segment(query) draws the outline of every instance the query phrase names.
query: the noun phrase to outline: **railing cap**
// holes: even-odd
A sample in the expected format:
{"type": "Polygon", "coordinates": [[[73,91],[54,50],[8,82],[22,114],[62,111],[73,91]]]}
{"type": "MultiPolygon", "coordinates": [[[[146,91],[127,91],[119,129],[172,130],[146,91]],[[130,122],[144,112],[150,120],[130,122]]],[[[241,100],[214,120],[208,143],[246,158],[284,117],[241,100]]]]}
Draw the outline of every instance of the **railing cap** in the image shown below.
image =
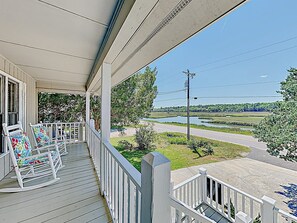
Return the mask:
{"type": "Polygon", "coordinates": [[[272,205],[275,205],[276,202],[277,201],[269,197],[264,195],[261,199],[262,201],[268,203],[272,205]]]}
{"type": "Polygon", "coordinates": [[[170,163],[170,160],[163,155],[157,152],[152,152],[148,154],[143,157],[143,161],[144,161],[153,167],[155,167],[165,164],[170,163]]]}
{"type": "Polygon", "coordinates": [[[206,175],[207,174],[207,170],[205,168],[201,167],[200,169],[199,167],[199,173],[203,175],[206,175]]]}

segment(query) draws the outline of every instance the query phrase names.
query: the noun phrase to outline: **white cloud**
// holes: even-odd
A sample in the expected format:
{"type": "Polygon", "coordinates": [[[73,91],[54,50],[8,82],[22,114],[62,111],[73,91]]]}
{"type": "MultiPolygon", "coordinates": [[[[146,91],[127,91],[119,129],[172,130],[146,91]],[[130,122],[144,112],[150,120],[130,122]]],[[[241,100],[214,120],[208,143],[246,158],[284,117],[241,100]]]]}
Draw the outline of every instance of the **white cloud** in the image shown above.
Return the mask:
{"type": "Polygon", "coordinates": [[[267,78],[269,76],[267,75],[262,75],[259,77],[263,78],[267,78]]]}

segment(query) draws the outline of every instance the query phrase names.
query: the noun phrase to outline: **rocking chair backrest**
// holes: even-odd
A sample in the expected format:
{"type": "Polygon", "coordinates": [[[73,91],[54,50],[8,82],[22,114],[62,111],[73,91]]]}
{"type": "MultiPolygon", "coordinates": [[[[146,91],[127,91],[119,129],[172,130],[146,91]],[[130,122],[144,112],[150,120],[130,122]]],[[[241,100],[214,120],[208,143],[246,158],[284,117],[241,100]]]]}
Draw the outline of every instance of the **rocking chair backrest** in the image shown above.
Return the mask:
{"type": "Polygon", "coordinates": [[[7,126],[5,122],[3,125],[3,130],[6,138],[12,161],[15,166],[17,165],[21,167],[22,166],[26,165],[28,161],[20,160],[18,159],[22,158],[25,158],[32,155],[32,148],[29,139],[23,131],[22,127],[20,123],[16,125],[11,126],[7,126]]]}
{"type": "Polygon", "coordinates": [[[41,124],[32,125],[30,124],[31,129],[33,134],[36,146],[39,147],[45,146],[50,144],[50,139],[47,132],[47,128],[41,124]]]}

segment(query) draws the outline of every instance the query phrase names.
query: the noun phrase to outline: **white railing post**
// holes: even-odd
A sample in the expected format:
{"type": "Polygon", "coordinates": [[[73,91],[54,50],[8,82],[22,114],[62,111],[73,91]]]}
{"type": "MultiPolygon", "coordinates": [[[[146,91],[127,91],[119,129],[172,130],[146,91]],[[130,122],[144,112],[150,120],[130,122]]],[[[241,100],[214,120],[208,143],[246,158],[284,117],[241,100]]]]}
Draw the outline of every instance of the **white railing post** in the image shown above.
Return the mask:
{"type": "Polygon", "coordinates": [[[89,123],[90,119],[90,92],[86,92],[86,123],[90,124],[89,123]]]}
{"type": "Polygon", "coordinates": [[[235,223],[252,223],[252,219],[246,214],[242,212],[238,212],[235,217],[235,223]]]}
{"type": "Polygon", "coordinates": [[[103,195],[106,188],[104,188],[105,182],[103,180],[108,178],[110,176],[106,176],[107,172],[106,173],[105,167],[106,159],[104,151],[104,142],[109,142],[110,138],[110,134],[111,122],[110,124],[111,116],[111,64],[103,63],[101,67],[101,119],[101,123],[100,127],[101,131],[101,142],[100,163],[100,175],[101,195],[103,195]]]}
{"type": "Polygon", "coordinates": [[[262,208],[262,223],[274,223],[274,210],[276,201],[270,197],[264,196],[261,198],[263,203],[262,208]]]}
{"type": "Polygon", "coordinates": [[[141,222],[148,223],[171,222],[170,218],[171,214],[170,201],[170,187],[171,189],[170,180],[170,161],[166,157],[161,154],[156,152],[148,153],[142,160],[141,167],[141,222]]]}
{"type": "Polygon", "coordinates": [[[204,168],[199,168],[199,172],[201,175],[201,196],[202,196],[201,198],[202,202],[206,202],[207,198],[207,170],[204,168]]]}

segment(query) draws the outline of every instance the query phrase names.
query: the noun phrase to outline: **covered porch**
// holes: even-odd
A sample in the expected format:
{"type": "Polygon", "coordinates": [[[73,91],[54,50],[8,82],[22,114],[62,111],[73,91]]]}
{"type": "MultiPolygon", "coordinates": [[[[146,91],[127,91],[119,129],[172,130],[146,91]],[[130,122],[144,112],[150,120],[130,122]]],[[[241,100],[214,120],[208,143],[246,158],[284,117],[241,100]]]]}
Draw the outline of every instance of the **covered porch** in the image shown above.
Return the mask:
{"type": "MultiPolygon", "coordinates": [[[[0,35],[0,58],[1,92],[5,93],[1,100],[3,110],[1,114],[2,123],[14,124],[19,120],[30,135],[28,123],[38,123],[38,92],[73,93],[86,95],[86,121],[78,125],[79,130],[70,131],[69,142],[69,155],[63,157],[66,167],[59,172],[60,181],[56,184],[43,188],[15,194],[0,194],[0,222],[111,222],[128,223],[139,222],[143,223],[156,222],[184,222],[215,223],[227,218],[229,222],[249,223],[253,220],[244,217],[246,209],[236,206],[237,218],[229,213],[225,214],[224,203],[218,202],[220,184],[228,191],[222,196],[227,202],[227,210],[232,209],[227,192],[241,193],[237,189],[209,176],[205,172],[173,189],[170,180],[170,161],[165,157],[157,153],[151,153],[143,158],[141,174],[110,144],[110,114],[111,88],[128,78],[143,67],[230,12],[243,4],[246,0],[220,0],[212,1],[202,0],[198,1],[184,0],[179,1],[155,0],[151,1],[143,0],[112,1],[108,0],[73,1],[40,0],[27,2],[19,0],[6,0],[1,2],[0,15],[0,24],[3,31],[0,35]],[[100,134],[90,120],[90,98],[93,94],[101,96],[101,125],[100,134]],[[202,201],[222,217],[217,221],[207,216],[205,211],[198,211],[202,201]]],[[[282,217],[291,223],[297,220],[294,217],[279,210],[271,204],[260,202],[262,223],[276,223],[282,217]]],[[[0,157],[0,187],[15,183],[10,179],[12,168],[5,141],[3,138],[0,157]]],[[[63,123],[53,123],[45,126],[53,130],[63,123]]],[[[78,123],[64,123],[70,129],[78,123]]],[[[251,199],[249,195],[243,194],[244,197],[251,199]]]]}

